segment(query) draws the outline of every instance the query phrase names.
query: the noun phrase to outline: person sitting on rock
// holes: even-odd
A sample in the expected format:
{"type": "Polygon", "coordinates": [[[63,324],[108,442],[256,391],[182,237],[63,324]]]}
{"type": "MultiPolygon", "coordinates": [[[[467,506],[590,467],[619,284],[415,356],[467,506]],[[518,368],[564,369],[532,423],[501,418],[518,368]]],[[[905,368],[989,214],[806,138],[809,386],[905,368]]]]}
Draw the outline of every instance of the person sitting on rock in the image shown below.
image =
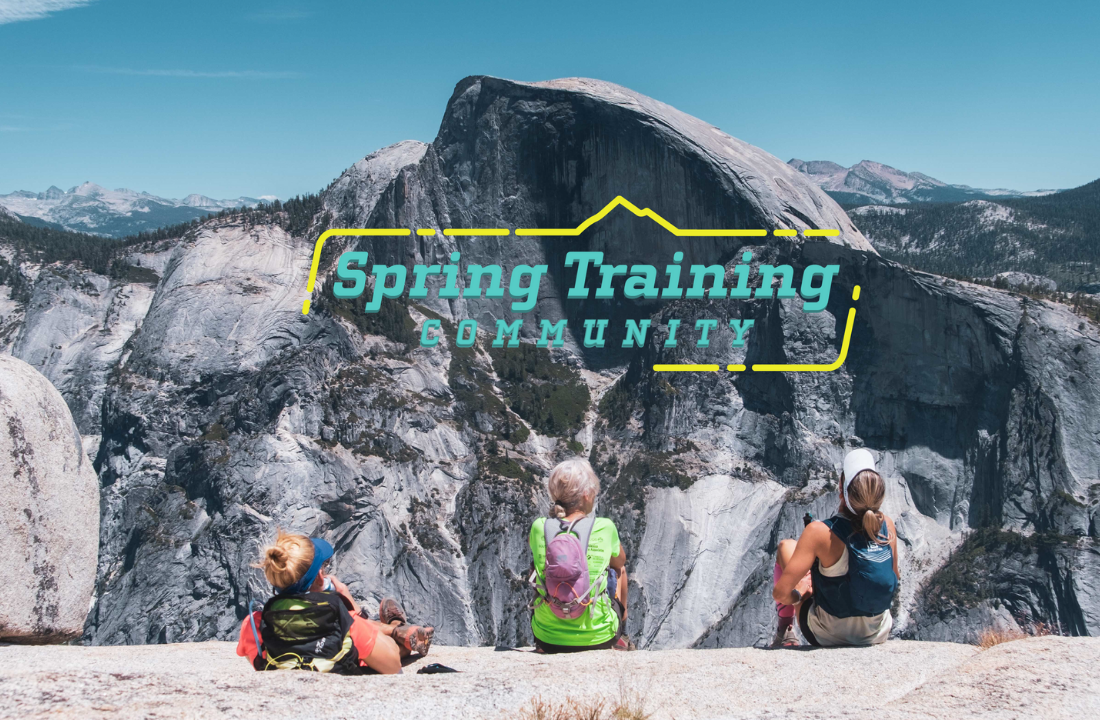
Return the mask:
{"type": "Polygon", "coordinates": [[[634,648],[624,634],[627,598],[626,556],[612,520],[591,516],[600,487],[598,478],[587,460],[576,458],[561,463],[552,470],[548,484],[552,504],[551,517],[535,519],[529,534],[529,544],[533,559],[531,582],[536,592],[531,623],[537,652],[554,653],[613,648],[625,650],[634,648]]]}
{"type": "Polygon", "coordinates": [[[372,671],[385,674],[400,673],[402,659],[413,653],[427,654],[434,634],[433,627],[411,625],[399,603],[391,598],[384,598],[379,607],[379,621],[371,620],[353,599],[346,585],[325,571],[334,549],[326,540],[279,531],[275,542],[264,549],[262,559],[255,567],[262,568],[275,593],[260,611],[250,612],[241,625],[237,654],[248,659],[256,670],[296,669],[353,674],[372,671]]]}
{"type": "Polygon", "coordinates": [[[807,641],[814,646],[861,646],[877,644],[888,639],[892,626],[890,609],[899,579],[896,530],[893,521],[880,510],[885,494],[885,485],[868,450],[860,448],[846,454],[840,481],[840,502],[837,514],[828,520],[809,522],[798,541],[785,539],[779,542],[774,573],[773,597],[777,604],[779,626],[773,646],[799,646],[793,625],[797,609],[798,627],[807,641]]]}

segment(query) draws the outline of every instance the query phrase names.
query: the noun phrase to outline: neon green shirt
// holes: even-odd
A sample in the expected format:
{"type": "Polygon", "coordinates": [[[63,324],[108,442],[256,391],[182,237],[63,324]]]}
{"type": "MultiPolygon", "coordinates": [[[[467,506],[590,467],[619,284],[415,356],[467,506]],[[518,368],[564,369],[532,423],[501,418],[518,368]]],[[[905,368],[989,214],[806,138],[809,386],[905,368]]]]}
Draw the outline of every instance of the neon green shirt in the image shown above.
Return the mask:
{"type": "MultiPolygon", "coordinates": [[[[620,540],[614,523],[606,518],[596,518],[588,546],[586,555],[592,588],[591,597],[596,598],[577,619],[570,620],[557,617],[545,602],[537,602],[531,621],[531,630],[538,640],[555,645],[572,646],[585,646],[598,645],[613,639],[619,629],[619,619],[606,592],[607,584],[606,576],[598,588],[594,585],[599,577],[609,566],[611,558],[618,555],[620,548],[620,540]]],[[[546,560],[545,517],[534,520],[529,536],[529,544],[539,577],[544,578],[546,560]]]]}

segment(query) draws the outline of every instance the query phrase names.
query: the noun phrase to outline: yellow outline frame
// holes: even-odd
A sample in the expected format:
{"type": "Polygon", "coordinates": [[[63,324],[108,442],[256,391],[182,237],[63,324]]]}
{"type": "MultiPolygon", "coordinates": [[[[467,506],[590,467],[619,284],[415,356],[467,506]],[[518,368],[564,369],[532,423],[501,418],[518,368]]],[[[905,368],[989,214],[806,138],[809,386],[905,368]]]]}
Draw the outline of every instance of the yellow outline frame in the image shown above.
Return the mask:
{"type": "MultiPolygon", "coordinates": [[[[649,208],[640,209],[622,196],[617,196],[597,213],[587,219],[575,228],[516,228],[515,236],[547,236],[576,237],[605,217],[616,207],[624,207],[638,217],[648,217],[673,235],[679,237],[767,237],[768,230],[732,229],[680,229],[649,208]]],[[[368,229],[345,228],[327,230],[317,239],[313,252],[307,288],[310,295],[314,292],[320,257],[325,242],[329,237],[342,236],[398,237],[412,235],[412,230],[400,228],[368,229]]],[[[840,353],[836,361],[829,364],[753,364],[753,372],[830,372],[839,369],[846,360],[856,311],[854,307],[849,309],[840,353]]],[[[654,364],[654,372],[715,372],[720,370],[720,364],[654,364]]],[[[442,231],[444,236],[508,236],[512,232],[506,228],[461,229],[449,228],[442,231]]],[[[804,229],[804,237],[839,237],[839,229],[804,229]]],[[[775,229],[773,235],[779,237],[797,236],[798,231],[794,229],[775,229]]],[[[434,236],[437,232],[432,228],[416,229],[417,236],[434,236]]],[[[729,372],[742,372],[747,370],[745,365],[730,364],[725,367],[729,372]]],[[[303,302],[302,315],[308,314],[311,306],[311,297],[303,302]]],[[[858,301],[860,294],[860,286],[856,285],[851,300],[858,301]]]]}

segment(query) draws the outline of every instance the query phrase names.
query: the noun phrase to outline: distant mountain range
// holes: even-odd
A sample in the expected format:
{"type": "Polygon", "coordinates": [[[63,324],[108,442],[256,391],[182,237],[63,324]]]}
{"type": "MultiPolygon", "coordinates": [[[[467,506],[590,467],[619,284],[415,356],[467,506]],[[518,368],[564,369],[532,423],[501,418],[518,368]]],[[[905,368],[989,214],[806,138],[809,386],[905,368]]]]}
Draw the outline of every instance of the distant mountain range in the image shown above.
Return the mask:
{"type": "Polygon", "coordinates": [[[1004,189],[981,189],[963,185],[948,184],[919,172],[905,172],[881,163],[865,160],[847,168],[831,161],[805,161],[795,158],[787,163],[808,176],[838,202],[845,205],[886,204],[898,204],[924,202],[960,202],[977,199],[1034,197],[1052,194],[1058,190],[1039,190],[1027,192],[1004,189]]]}
{"type": "Polygon", "coordinates": [[[241,197],[219,201],[196,193],[179,200],[159,197],[145,192],[137,192],[127,189],[109,190],[93,183],[86,182],[67,191],[53,186],[41,194],[23,190],[0,196],[0,206],[14,214],[25,222],[54,228],[114,237],[121,237],[199,218],[225,209],[252,206],[275,198],[267,196],[259,198],[241,197]]]}
{"type": "Polygon", "coordinates": [[[883,204],[861,206],[848,211],[850,218],[883,256],[922,270],[959,277],[987,278],[1005,273],[1029,274],[1026,284],[1046,287],[1055,282],[1059,291],[1100,293],[1100,179],[1084,186],[1038,197],[1007,198],[996,201],[977,199],[959,203],[915,204],[905,207],[883,204]]]}

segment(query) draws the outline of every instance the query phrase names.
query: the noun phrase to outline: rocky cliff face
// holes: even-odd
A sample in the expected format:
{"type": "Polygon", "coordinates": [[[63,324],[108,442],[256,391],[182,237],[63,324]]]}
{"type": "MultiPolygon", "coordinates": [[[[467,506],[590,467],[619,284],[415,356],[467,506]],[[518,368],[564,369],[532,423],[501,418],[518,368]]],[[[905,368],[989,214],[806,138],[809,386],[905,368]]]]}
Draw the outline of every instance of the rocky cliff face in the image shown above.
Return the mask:
{"type": "Polygon", "coordinates": [[[553,464],[578,452],[590,458],[604,482],[598,511],[616,520],[630,560],[632,636],[647,647],[746,645],[768,640],[775,623],[770,594],[772,555],[778,538],[798,535],[805,511],[827,517],[836,507],[835,469],[848,448],[864,444],[879,453],[902,543],[903,584],[896,607],[899,634],[963,639],[985,624],[1042,622],[1076,634],[1100,633],[1096,509],[1100,496],[1094,405],[1100,358],[1098,329],[1064,307],[915,272],[880,258],[830,198],[785,163],[667,106],[608,83],[575,79],[528,84],[473,77],[458,84],[433,144],[400,143],[357,162],[327,190],[309,231],[292,233],[279,213],[210,222],[175,241],[135,249],[128,263],[147,269],[146,284],[110,280],[64,266],[6,265],[11,298],[4,315],[10,346],[55,381],[95,444],[102,517],[97,599],[85,635],[95,644],[230,638],[263,580],[251,566],[259,542],[280,526],[330,537],[337,548],[336,572],[369,604],[396,594],[447,643],[527,643],[526,530],[545,508],[544,475],[553,464]],[[549,264],[533,318],[612,317],[606,349],[586,350],[577,336],[551,352],[527,343],[517,350],[453,346],[456,321],[518,318],[501,301],[471,298],[386,303],[377,316],[331,296],[331,275],[337,254],[352,246],[369,251],[373,262],[443,263],[457,250],[466,264],[549,264]],[[759,261],[842,265],[826,311],[807,315],[792,301],[683,301],[636,306],[565,299],[564,254],[581,248],[604,251],[607,262],[665,264],[676,249],[691,263],[734,265],[746,249],[759,261]],[[687,238],[678,243],[653,222],[619,209],[576,238],[449,236],[329,240],[309,316],[300,313],[313,242],[328,227],[576,227],[618,194],[684,228],[840,229],[837,238],[687,238]],[[622,318],[680,319],[690,329],[698,317],[755,319],[746,347],[730,351],[731,332],[719,326],[707,351],[650,345],[639,351],[617,350],[622,318]],[[654,375],[653,362],[831,362],[837,355],[854,284],[862,286],[849,360],[834,374],[713,373],[654,375]],[[418,348],[419,325],[431,316],[447,331],[437,348],[418,348]]]}

